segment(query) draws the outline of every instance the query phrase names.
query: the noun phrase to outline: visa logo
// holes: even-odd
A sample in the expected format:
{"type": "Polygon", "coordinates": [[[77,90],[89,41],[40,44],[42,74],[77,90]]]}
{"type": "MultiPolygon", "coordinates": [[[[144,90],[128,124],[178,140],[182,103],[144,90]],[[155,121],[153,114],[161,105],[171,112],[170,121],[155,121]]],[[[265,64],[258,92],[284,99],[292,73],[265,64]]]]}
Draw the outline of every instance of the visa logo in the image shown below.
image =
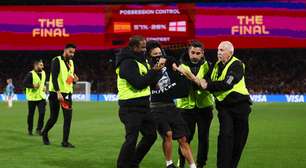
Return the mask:
{"type": "Polygon", "coordinates": [[[287,102],[304,102],[304,96],[302,95],[286,95],[287,102]]]}
{"type": "Polygon", "coordinates": [[[75,101],[86,101],[86,95],[84,94],[73,94],[72,96],[72,100],[75,101]]]}
{"type": "Polygon", "coordinates": [[[252,101],[255,102],[267,102],[267,98],[266,95],[250,95],[252,101]]]}
{"type": "Polygon", "coordinates": [[[118,100],[118,96],[115,94],[106,94],[108,95],[103,95],[106,102],[107,101],[117,101],[118,100]]]}

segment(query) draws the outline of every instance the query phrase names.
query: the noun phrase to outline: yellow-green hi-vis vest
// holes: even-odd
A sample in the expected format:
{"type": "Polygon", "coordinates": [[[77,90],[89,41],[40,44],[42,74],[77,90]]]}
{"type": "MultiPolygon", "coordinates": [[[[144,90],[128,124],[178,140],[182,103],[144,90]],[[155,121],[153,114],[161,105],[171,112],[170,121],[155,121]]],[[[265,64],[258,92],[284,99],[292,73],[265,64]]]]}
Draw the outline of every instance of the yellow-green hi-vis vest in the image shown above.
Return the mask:
{"type": "MultiPolygon", "coordinates": [[[[74,69],[74,65],[73,60],[69,60],[69,70],[68,70],[64,61],[65,60],[62,60],[61,56],[58,56],[53,59],[58,59],[59,61],[60,66],[60,70],[58,76],[57,83],[58,81],[59,91],[62,93],[73,93],[73,87],[74,69]]],[[[55,90],[52,81],[52,71],[50,74],[49,87],[49,91],[54,92],[55,92],[55,90]]]]}
{"type": "MultiPolygon", "coordinates": [[[[239,93],[243,95],[249,95],[249,93],[246,87],[244,75],[241,80],[233,86],[233,88],[229,90],[225,91],[213,92],[213,94],[218,101],[223,101],[226,97],[228,95],[233,92],[235,92],[239,93]]],[[[211,80],[214,81],[221,81],[225,80],[226,75],[229,68],[235,61],[241,61],[235,57],[233,57],[227,64],[224,68],[220,76],[218,78],[219,68],[218,64],[221,63],[220,61],[216,62],[213,69],[211,76],[211,80]]],[[[244,65],[243,63],[243,67],[244,69],[244,65]]]]}
{"type": "MultiPolygon", "coordinates": [[[[192,109],[196,107],[201,108],[210,107],[208,106],[213,106],[214,102],[213,96],[207,91],[201,90],[194,90],[191,88],[189,92],[189,93],[188,97],[176,99],[176,106],[179,108],[188,109],[192,109]]],[[[206,60],[205,63],[201,65],[199,70],[196,76],[202,80],[209,70],[209,66],[206,60]]],[[[181,66],[185,69],[189,71],[191,71],[189,66],[182,64],[181,66]]]]}
{"type": "MultiPolygon", "coordinates": [[[[129,84],[127,80],[120,78],[120,68],[119,66],[116,70],[117,78],[117,82],[118,94],[119,100],[125,100],[142,97],[149,96],[150,94],[150,88],[149,86],[145,88],[140,90],[136,89],[130,84],[129,84]]],[[[146,66],[141,63],[140,63],[135,60],[138,66],[139,72],[142,76],[146,75],[148,72],[148,71],[147,67],[150,67],[148,63],[146,68],[146,66]]]]}
{"type": "Polygon", "coordinates": [[[44,88],[45,86],[46,75],[44,71],[41,72],[41,78],[39,78],[38,73],[33,70],[29,72],[32,74],[32,84],[39,84],[39,88],[26,88],[26,97],[28,101],[38,101],[44,99],[46,99],[46,96],[44,88]]]}

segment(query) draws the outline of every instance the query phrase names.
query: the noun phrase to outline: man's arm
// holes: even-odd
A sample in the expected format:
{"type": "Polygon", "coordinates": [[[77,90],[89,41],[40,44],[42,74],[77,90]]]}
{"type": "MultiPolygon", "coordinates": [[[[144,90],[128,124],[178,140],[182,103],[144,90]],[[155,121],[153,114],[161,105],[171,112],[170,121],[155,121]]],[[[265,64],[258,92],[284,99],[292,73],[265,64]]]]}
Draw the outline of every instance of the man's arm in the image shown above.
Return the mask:
{"type": "Polygon", "coordinates": [[[206,89],[212,92],[223,91],[229,90],[233,88],[233,86],[239,82],[242,78],[244,74],[244,70],[243,65],[240,61],[235,61],[229,68],[227,73],[225,79],[221,81],[215,81],[207,80],[207,87],[206,89]]]}
{"type": "Polygon", "coordinates": [[[53,85],[55,91],[59,91],[59,88],[58,81],[57,81],[60,70],[59,60],[58,59],[54,59],[51,64],[51,65],[52,81],[51,81],[53,85]]]}
{"type": "Polygon", "coordinates": [[[120,72],[119,74],[121,78],[125,79],[135,88],[141,90],[139,89],[143,89],[147,87],[152,83],[154,82],[157,74],[157,71],[152,69],[147,71],[149,72],[147,74],[142,76],[139,72],[139,69],[137,64],[134,60],[130,59],[126,59],[128,60],[124,60],[120,65],[120,72]]]}
{"type": "Polygon", "coordinates": [[[77,73],[76,69],[77,70],[75,63],[74,65],[74,71],[73,78],[74,76],[73,83],[73,84],[77,84],[75,83],[79,81],[79,77],[78,77],[77,73]]]}
{"type": "Polygon", "coordinates": [[[212,62],[207,62],[209,67],[208,72],[204,75],[204,79],[207,81],[210,81],[211,79],[211,74],[214,67],[214,64],[210,63],[212,62]]]}
{"type": "Polygon", "coordinates": [[[34,88],[33,84],[32,73],[29,72],[29,74],[28,72],[23,81],[23,83],[24,87],[27,88],[34,88]]]}
{"type": "Polygon", "coordinates": [[[188,79],[193,82],[197,85],[199,86],[201,85],[200,80],[200,79],[193,74],[190,70],[186,69],[182,66],[181,65],[177,67],[176,64],[173,64],[173,68],[176,72],[177,71],[183,75],[188,79]]]}

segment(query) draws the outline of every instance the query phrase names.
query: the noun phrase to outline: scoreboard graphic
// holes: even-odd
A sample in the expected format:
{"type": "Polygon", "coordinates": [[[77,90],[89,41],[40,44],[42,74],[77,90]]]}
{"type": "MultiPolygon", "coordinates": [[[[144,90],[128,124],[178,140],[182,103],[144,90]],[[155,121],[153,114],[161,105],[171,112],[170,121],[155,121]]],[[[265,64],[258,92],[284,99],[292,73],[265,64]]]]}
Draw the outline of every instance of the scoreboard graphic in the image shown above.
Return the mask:
{"type": "Polygon", "coordinates": [[[204,43],[206,48],[215,49],[221,40],[227,40],[232,41],[236,48],[306,48],[306,2],[298,2],[293,3],[283,2],[251,2],[217,3],[187,3],[132,5],[104,5],[52,6],[0,6],[0,50],[61,50],[66,43],[75,43],[79,50],[105,50],[123,47],[127,44],[129,37],[133,35],[143,35],[148,40],[157,40],[164,44],[182,44],[192,39],[196,39],[204,43]]]}
{"type": "Polygon", "coordinates": [[[184,42],[189,39],[193,39],[195,37],[194,20],[194,4],[185,4],[183,5],[176,4],[172,5],[123,5],[111,6],[111,11],[109,15],[107,15],[106,20],[107,24],[106,29],[106,33],[105,37],[108,39],[109,45],[116,45],[121,46],[127,43],[128,40],[131,35],[139,34],[145,36],[149,40],[157,40],[163,43],[167,43],[184,42]]]}

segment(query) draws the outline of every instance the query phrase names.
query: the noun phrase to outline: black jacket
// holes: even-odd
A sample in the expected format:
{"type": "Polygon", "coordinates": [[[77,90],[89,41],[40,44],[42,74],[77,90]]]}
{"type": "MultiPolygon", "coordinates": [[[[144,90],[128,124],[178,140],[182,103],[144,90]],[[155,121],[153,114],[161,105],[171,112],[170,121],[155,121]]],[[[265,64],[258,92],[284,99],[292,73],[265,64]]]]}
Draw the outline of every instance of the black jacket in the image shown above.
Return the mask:
{"type": "MultiPolygon", "coordinates": [[[[237,61],[233,62],[228,69],[225,79],[222,81],[211,81],[211,74],[213,69],[212,65],[209,72],[209,76],[208,74],[205,79],[208,81],[207,90],[211,92],[224,91],[232,89],[234,85],[238,83],[241,80],[245,73],[242,62],[237,60],[237,61]]],[[[216,101],[217,108],[219,106],[228,106],[239,103],[251,103],[250,97],[247,95],[243,95],[239,93],[235,92],[232,92],[222,101],[221,102],[217,100],[216,101]]],[[[220,76],[223,70],[227,64],[230,60],[225,64],[220,63],[218,64],[219,68],[218,76],[220,76]]]]}
{"type": "MultiPolygon", "coordinates": [[[[120,67],[120,69],[119,74],[120,78],[124,79],[136,89],[137,89],[141,90],[151,85],[150,84],[154,82],[156,77],[157,73],[155,70],[149,69],[147,66],[147,62],[144,54],[140,53],[134,53],[132,49],[128,48],[124,48],[117,54],[116,61],[116,68],[120,67]],[[147,74],[143,76],[139,73],[139,69],[137,64],[136,61],[141,63],[147,67],[148,69],[148,73],[147,74]]],[[[137,98],[126,100],[119,100],[119,104],[121,107],[125,106],[129,107],[130,106],[135,107],[136,106],[145,107],[149,107],[149,97],[151,96],[146,96],[144,97],[137,98]]]]}
{"type": "MultiPolygon", "coordinates": [[[[23,84],[24,88],[34,88],[33,83],[32,73],[30,72],[28,72],[23,81],[23,84]]],[[[41,73],[37,73],[37,74],[41,80],[42,76],[41,73]]]]}

